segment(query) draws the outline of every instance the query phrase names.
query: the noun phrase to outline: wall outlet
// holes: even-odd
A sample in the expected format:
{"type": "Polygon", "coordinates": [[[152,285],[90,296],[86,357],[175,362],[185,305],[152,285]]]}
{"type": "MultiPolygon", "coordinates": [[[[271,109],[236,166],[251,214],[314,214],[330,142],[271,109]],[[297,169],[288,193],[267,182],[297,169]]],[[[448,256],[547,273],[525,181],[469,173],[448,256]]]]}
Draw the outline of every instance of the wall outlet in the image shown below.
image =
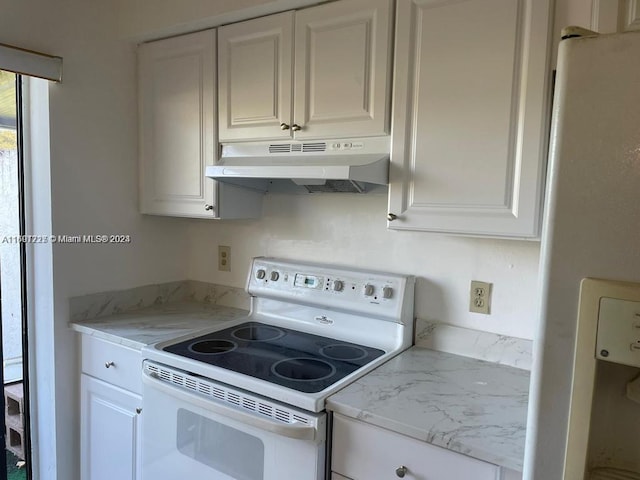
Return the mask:
{"type": "Polygon", "coordinates": [[[231,246],[218,246],[218,271],[231,271],[231,246]]]}
{"type": "Polygon", "coordinates": [[[469,311],[472,312],[490,315],[491,299],[491,293],[492,285],[493,284],[479,281],[471,281],[470,294],[470,300],[469,311]]]}

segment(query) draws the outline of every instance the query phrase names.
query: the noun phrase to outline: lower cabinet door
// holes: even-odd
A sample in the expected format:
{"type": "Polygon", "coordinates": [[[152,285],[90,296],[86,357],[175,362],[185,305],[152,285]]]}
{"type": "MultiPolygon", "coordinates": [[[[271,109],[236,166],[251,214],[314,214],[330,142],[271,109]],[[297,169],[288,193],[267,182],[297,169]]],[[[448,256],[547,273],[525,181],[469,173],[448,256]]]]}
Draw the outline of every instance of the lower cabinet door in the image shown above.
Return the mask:
{"type": "Polygon", "coordinates": [[[142,404],[140,396],[82,373],[81,383],[81,480],[139,480],[141,476],[139,470],[141,416],[139,412],[142,404]]]}

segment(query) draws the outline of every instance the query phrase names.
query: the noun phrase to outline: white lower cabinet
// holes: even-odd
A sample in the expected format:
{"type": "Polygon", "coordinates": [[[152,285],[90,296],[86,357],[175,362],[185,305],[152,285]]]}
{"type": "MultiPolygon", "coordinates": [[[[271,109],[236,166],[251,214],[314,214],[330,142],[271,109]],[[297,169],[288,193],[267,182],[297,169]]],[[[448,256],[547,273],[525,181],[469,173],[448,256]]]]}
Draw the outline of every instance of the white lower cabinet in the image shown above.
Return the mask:
{"type": "Polygon", "coordinates": [[[503,472],[500,467],[374,426],[335,414],[333,426],[332,465],[332,480],[341,480],[345,477],[354,480],[386,480],[394,478],[404,478],[408,480],[503,480],[503,472]]]}
{"type": "Polygon", "coordinates": [[[138,480],[142,477],[140,473],[141,425],[142,401],[140,393],[140,354],[135,350],[105,341],[83,336],[82,341],[81,412],[80,434],[81,446],[80,452],[81,480],[138,480]],[[120,380],[127,386],[137,391],[130,391],[117,384],[108,382],[114,379],[120,380]],[[137,384],[128,380],[136,377],[137,384]]]}

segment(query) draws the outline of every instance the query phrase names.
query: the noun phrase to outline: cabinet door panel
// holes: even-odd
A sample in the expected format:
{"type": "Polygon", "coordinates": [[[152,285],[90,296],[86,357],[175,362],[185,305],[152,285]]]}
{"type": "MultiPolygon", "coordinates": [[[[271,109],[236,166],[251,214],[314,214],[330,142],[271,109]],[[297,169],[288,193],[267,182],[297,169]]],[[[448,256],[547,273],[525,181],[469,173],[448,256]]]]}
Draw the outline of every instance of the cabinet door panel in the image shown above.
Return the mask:
{"type": "Polygon", "coordinates": [[[484,0],[455,1],[407,0],[398,3],[397,52],[393,146],[389,210],[399,218],[389,224],[390,228],[424,230],[491,236],[534,237],[538,235],[545,167],[548,108],[547,47],[549,4],[548,0],[484,0]]]}
{"type": "Polygon", "coordinates": [[[141,478],[139,473],[140,437],[140,415],[135,412],[141,405],[141,397],[107,383],[83,374],[81,378],[81,480],[135,480],[141,478]]]}
{"type": "Polygon", "coordinates": [[[205,210],[205,204],[214,205],[215,183],[204,175],[205,167],[214,163],[216,139],[216,129],[214,113],[215,61],[215,31],[211,30],[163,40],[142,45],[139,50],[140,114],[141,156],[140,168],[141,188],[141,213],[182,216],[213,218],[213,210],[205,210]]]}
{"type": "Polygon", "coordinates": [[[391,2],[387,0],[346,0],[299,11],[296,16],[295,51],[295,106],[294,122],[303,128],[294,136],[301,139],[327,137],[381,135],[388,133],[390,61],[391,2]]]}
{"type": "Polygon", "coordinates": [[[218,33],[219,45],[218,57],[219,65],[219,120],[221,141],[268,139],[281,137],[290,138],[292,130],[281,130],[280,123],[290,124],[292,116],[291,108],[292,96],[292,56],[293,12],[286,12],[281,14],[260,18],[220,28],[218,33]]]}

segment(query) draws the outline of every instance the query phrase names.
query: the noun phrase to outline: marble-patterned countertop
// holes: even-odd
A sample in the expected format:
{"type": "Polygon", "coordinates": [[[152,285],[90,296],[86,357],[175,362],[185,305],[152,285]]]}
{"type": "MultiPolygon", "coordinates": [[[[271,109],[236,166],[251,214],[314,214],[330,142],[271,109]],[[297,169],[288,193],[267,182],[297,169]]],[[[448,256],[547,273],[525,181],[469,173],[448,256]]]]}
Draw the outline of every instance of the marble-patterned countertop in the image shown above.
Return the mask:
{"type": "Polygon", "coordinates": [[[85,321],[71,322],[70,325],[73,330],[86,334],[91,335],[133,348],[140,349],[144,346],[177,337],[208,328],[222,322],[233,320],[248,314],[247,310],[199,302],[175,302],[148,307],[122,314],[116,314],[85,321]]]}
{"type": "Polygon", "coordinates": [[[523,464],[529,381],[529,371],[418,347],[414,346],[330,397],[327,402],[327,409],[438,446],[521,472],[523,464]]]}

